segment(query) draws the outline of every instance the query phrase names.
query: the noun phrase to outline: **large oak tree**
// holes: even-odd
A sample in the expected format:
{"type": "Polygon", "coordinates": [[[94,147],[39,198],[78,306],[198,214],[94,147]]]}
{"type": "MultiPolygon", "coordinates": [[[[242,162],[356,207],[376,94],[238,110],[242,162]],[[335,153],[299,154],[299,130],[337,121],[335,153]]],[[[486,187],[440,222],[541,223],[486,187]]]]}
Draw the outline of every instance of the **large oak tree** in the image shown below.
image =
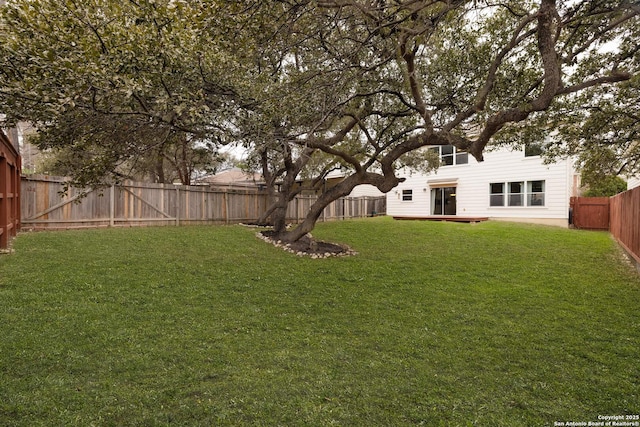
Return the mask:
{"type": "Polygon", "coordinates": [[[613,88],[638,78],[638,5],[623,1],[585,1],[399,0],[304,0],[213,2],[166,0],[64,2],[12,0],[4,10],[0,35],[1,62],[0,109],[7,111],[9,120],[21,118],[36,122],[44,129],[66,119],[71,111],[90,111],[116,121],[119,117],[192,134],[206,140],[223,143],[233,140],[255,150],[270,183],[281,183],[271,213],[277,234],[285,241],[295,241],[310,231],[328,203],[349,193],[358,184],[372,184],[385,193],[401,182],[396,173],[398,166],[422,158],[422,147],[451,144],[481,160],[486,147],[495,141],[522,142],[532,138],[549,138],[564,122],[551,118],[579,114],[588,122],[592,110],[611,101],[613,88]],[[325,171],[338,164],[349,172],[341,183],[323,191],[303,222],[288,232],[283,225],[286,206],[295,191],[294,182],[304,175],[320,179],[325,171]]]}
{"type": "MultiPolygon", "coordinates": [[[[282,23],[269,41],[277,40],[277,54],[273,73],[294,88],[295,97],[289,88],[280,93],[278,106],[286,105],[286,99],[296,99],[292,109],[303,104],[306,122],[299,128],[290,123],[280,129],[278,142],[290,146],[286,153],[299,152],[298,161],[279,169],[296,174],[301,163],[310,157],[309,150],[320,151],[336,159],[351,171],[342,183],[324,192],[311,208],[305,221],[292,231],[278,230],[284,240],[295,240],[310,230],[326,205],[337,198],[348,194],[358,184],[371,184],[386,192],[398,184],[397,167],[425,146],[451,144],[482,161],[484,148],[493,141],[549,140],[555,130],[567,125],[567,121],[557,120],[569,112],[582,115],[586,122],[593,117],[586,112],[585,99],[592,105],[609,102],[616,85],[626,84],[637,76],[638,56],[638,6],[623,2],[560,2],[420,1],[404,2],[329,0],[318,2],[296,2],[280,16],[273,16],[272,21],[282,23]]],[[[259,44],[260,48],[268,52],[272,44],[259,44]]]]}

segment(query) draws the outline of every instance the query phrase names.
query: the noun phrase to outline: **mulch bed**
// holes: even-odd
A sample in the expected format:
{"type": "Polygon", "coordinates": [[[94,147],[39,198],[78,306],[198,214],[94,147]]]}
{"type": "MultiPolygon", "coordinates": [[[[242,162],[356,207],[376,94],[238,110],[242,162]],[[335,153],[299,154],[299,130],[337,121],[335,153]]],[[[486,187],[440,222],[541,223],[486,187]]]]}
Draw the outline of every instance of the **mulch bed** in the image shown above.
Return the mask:
{"type": "Polygon", "coordinates": [[[357,253],[346,246],[333,243],[316,240],[309,234],[304,236],[296,242],[288,243],[275,239],[273,230],[266,230],[256,233],[257,237],[287,251],[295,254],[299,256],[307,256],[313,258],[325,258],[335,256],[347,256],[354,255],[357,253]]]}

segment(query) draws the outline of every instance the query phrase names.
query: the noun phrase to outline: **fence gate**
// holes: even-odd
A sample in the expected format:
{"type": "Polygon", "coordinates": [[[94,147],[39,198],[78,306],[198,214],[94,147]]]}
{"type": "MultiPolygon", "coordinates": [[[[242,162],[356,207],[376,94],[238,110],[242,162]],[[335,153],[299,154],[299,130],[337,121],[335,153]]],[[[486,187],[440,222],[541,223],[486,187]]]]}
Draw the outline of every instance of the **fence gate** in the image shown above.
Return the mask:
{"type": "Polygon", "coordinates": [[[572,211],[572,222],[575,227],[579,229],[600,230],[609,230],[609,197],[571,197],[570,204],[572,211]]]}

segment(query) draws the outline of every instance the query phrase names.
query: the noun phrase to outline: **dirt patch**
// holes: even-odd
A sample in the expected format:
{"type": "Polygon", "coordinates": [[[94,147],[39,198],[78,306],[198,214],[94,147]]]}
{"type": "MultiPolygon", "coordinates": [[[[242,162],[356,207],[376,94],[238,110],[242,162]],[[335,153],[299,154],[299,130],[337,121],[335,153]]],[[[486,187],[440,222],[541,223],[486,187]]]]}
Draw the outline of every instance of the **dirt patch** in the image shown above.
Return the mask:
{"type": "Polygon", "coordinates": [[[256,233],[258,237],[273,244],[278,247],[295,254],[299,256],[307,256],[313,258],[325,258],[335,256],[347,256],[354,255],[357,253],[346,246],[333,243],[316,240],[309,233],[297,241],[292,243],[286,243],[275,238],[273,230],[267,230],[256,233]]]}

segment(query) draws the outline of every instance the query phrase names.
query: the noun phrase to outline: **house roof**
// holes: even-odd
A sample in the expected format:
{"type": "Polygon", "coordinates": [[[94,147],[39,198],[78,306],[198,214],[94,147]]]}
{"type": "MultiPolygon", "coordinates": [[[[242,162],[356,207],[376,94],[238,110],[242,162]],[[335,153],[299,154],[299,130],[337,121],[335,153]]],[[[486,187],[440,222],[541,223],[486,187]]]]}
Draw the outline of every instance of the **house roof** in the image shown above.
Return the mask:
{"type": "Polygon", "coordinates": [[[239,168],[231,168],[220,172],[212,176],[202,179],[200,183],[221,186],[256,186],[257,184],[264,183],[264,181],[261,174],[257,173],[248,173],[239,168]]]}

